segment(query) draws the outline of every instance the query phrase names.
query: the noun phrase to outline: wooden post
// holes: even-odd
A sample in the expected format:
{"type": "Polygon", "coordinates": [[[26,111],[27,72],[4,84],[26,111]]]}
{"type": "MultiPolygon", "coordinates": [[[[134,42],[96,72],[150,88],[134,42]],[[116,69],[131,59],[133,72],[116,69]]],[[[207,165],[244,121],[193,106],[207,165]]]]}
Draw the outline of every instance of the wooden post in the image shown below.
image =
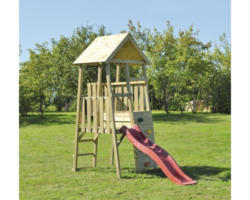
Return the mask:
{"type": "Polygon", "coordinates": [[[139,106],[138,101],[139,100],[138,93],[138,85],[134,85],[134,111],[138,111],[139,110],[138,107],[139,107],[138,104],[139,106]]]}
{"type": "MultiPolygon", "coordinates": [[[[116,68],[116,82],[119,82],[120,80],[120,65],[117,65],[116,68]]],[[[119,110],[118,109],[118,98],[115,98],[115,111],[119,110]]],[[[118,86],[115,87],[115,91],[116,93],[120,90],[118,90],[118,86]]]]}
{"type": "Polygon", "coordinates": [[[95,101],[93,101],[97,104],[95,104],[96,109],[94,114],[95,120],[95,130],[94,143],[94,147],[93,151],[94,155],[93,160],[93,165],[94,169],[96,167],[97,159],[97,152],[98,142],[98,138],[100,133],[98,133],[98,127],[97,127],[99,123],[98,121],[99,117],[98,117],[100,114],[100,108],[99,103],[96,102],[98,102],[100,101],[97,101],[97,97],[100,97],[101,90],[102,68],[100,64],[98,67],[98,72],[97,89],[97,93],[94,94],[95,101]]]}
{"type": "MultiPolygon", "coordinates": [[[[126,102],[125,106],[127,106],[128,104],[129,109],[129,113],[130,117],[131,127],[134,123],[133,107],[132,102],[132,96],[130,84],[130,80],[128,64],[126,64],[125,72],[126,76],[126,90],[124,86],[124,94],[125,92],[129,94],[129,96],[125,98],[124,99],[124,103],[126,102]]],[[[111,156],[110,163],[112,166],[113,162],[113,154],[114,148],[112,144],[111,151],[111,156]]]]}
{"type": "Polygon", "coordinates": [[[139,100],[140,104],[139,103],[140,107],[139,105],[140,108],[140,111],[144,111],[144,85],[140,85],[140,96],[139,100]]]}
{"type": "Polygon", "coordinates": [[[91,94],[91,83],[88,83],[87,86],[88,97],[87,102],[87,129],[90,134],[92,132],[91,127],[91,118],[92,108],[91,103],[92,105],[91,101],[92,103],[91,94]]]}
{"type": "Polygon", "coordinates": [[[129,72],[128,64],[126,64],[126,69],[125,67],[126,75],[126,81],[128,94],[130,94],[128,97],[128,104],[130,117],[131,125],[135,124],[134,123],[133,109],[132,102],[132,95],[130,85],[130,81],[129,83],[130,79],[129,72]]]}
{"type": "Polygon", "coordinates": [[[77,106],[76,117],[76,121],[75,138],[75,143],[74,154],[73,165],[73,169],[71,170],[75,171],[77,170],[78,154],[79,137],[79,133],[80,117],[81,102],[82,86],[82,74],[83,70],[81,65],[79,68],[78,80],[78,84],[77,101],[77,106]]]}
{"type": "Polygon", "coordinates": [[[81,132],[85,132],[85,99],[83,96],[82,101],[82,110],[81,117],[82,115],[81,120],[81,132]]]}
{"type": "Polygon", "coordinates": [[[120,178],[121,176],[120,166],[119,155],[118,151],[117,140],[115,126],[114,106],[113,91],[112,93],[111,86],[111,78],[110,67],[110,63],[107,63],[106,66],[106,72],[107,86],[109,97],[106,98],[110,98],[110,102],[109,100],[110,106],[110,111],[111,111],[110,115],[111,121],[112,143],[114,147],[114,152],[116,164],[116,169],[117,177],[120,178]]]}
{"type": "Polygon", "coordinates": [[[146,108],[147,112],[148,111],[152,110],[150,108],[149,98],[148,87],[148,81],[146,72],[146,68],[145,65],[142,65],[143,72],[143,76],[144,76],[146,82],[145,93],[146,108]]]}

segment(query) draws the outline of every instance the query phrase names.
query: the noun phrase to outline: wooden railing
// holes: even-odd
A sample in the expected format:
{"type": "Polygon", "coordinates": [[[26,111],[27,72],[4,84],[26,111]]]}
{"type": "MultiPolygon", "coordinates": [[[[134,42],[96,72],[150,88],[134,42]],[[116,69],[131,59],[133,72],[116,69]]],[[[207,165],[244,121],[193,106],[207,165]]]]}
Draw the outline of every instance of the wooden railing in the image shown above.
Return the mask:
{"type": "Polygon", "coordinates": [[[110,111],[111,109],[109,107],[111,99],[110,97],[83,97],[82,100],[81,124],[81,132],[102,133],[111,133],[111,128],[109,118],[110,120],[110,111]]]}
{"type": "MultiPolygon", "coordinates": [[[[111,108],[110,109],[111,102],[111,98],[107,91],[107,85],[104,83],[101,84],[99,89],[97,83],[87,83],[87,92],[88,96],[82,98],[81,121],[81,132],[102,133],[111,133],[111,125],[110,118],[111,112],[110,114],[111,108]]],[[[121,112],[125,111],[125,112],[129,110],[128,105],[128,99],[130,94],[128,94],[126,82],[116,82],[111,84],[113,93],[114,103],[114,112],[121,112]]],[[[136,80],[130,82],[132,102],[133,102],[133,111],[146,111],[145,101],[146,85],[145,81],[141,80],[136,80]]]]}

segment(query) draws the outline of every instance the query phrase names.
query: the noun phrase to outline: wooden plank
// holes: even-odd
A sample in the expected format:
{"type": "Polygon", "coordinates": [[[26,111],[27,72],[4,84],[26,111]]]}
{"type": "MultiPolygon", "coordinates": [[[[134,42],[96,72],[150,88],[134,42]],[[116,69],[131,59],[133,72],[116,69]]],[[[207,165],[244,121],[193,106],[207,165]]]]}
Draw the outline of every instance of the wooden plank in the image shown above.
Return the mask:
{"type": "Polygon", "coordinates": [[[145,94],[146,109],[148,111],[152,110],[150,108],[149,94],[148,89],[148,81],[146,72],[146,68],[144,64],[142,67],[143,71],[143,75],[146,81],[145,94]]]}
{"type": "MultiPolygon", "coordinates": [[[[97,94],[96,96],[98,97],[103,96],[102,93],[102,87],[103,89],[102,84],[102,66],[101,63],[98,67],[98,72],[97,87],[97,94]]],[[[100,126],[100,119],[99,115],[100,117],[99,103],[97,103],[97,126],[100,126]]]]}
{"type": "Polygon", "coordinates": [[[94,140],[92,139],[81,139],[83,140],[79,140],[79,142],[94,142],[94,140]]]}
{"type": "Polygon", "coordinates": [[[140,87],[140,98],[139,103],[140,111],[144,111],[144,89],[142,85],[140,87]]]}
{"type": "Polygon", "coordinates": [[[106,115],[105,118],[106,132],[104,133],[110,133],[110,97],[109,97],[105,99],[105,111],[106,115]]]}
{"type": "Polygon", "coordinates": [[[98,67],[98,72],[97,87],[97,96],[103,96],[101,95],[102,91],[102,83],[101,85],[102,79],[102,69],[101,65],[99,66],[98,67]]]}
{"type": "Polygon", "coordinates": [[[95,156],[94,153],[83,153],[81,154],[77,154],[77,156],[89,156],[90,155],[95,156]]]}
{"type": "Polygon", "coordinates": [[[94,97],[93,100],[93,132],[96,133],[97,133],[97,97],[96,99],[97,95],[97,85],[96,83],[92,83],[92,92],[93,92],[92,96],[94,97]]]}
{"type": "Polygon", "coordinates": [[[83,96],[82,101],[82,118],[81,122],[82,126],[81,127],[81,132],[85,132],[86,125],[85,124],[85,99],[83,96]]]}
{"type": "Polygon", "coordinates": [[[111,78],[110,67],[110,63],[107,63],[106,68],[106,76],[108,89],[108,93],[110,97],[111,102],[109,103],[110,107],[111,115],[110,113],[112,131],[112,144],[114,148],[114,152],[116,164],[116,169],[117,177],[119,178],[121,177],[120,164],[118,149],[117,142],[116,132],[115,128],[114,107],[114,103],[112,95],[113,95],[111,89],[111,78]]]}
{"type": "Polygon", "coordinates": [[[118,59],[118,62],[133,64],[150,64],[149,60],[147,58],[139,48],[132,36],[128,33],[122,33],[124,34],[111,35],[107,36],[97,37],[84,51],[74,62],[74,64],[79,64],[84,63],[91,64],[95,64],[102,62],[114,62],[113,59],[118,59]],[[126,62],[122,60],[124,60],[125,58],[126,62]]]}
{"type": "Polygon", "coordinates": [[[128,35],[128,33],[122,33],[124,34],[120,34],[105,36],[97,37],[84,51],[76,60],[74,63],[74,64],[85,63],[91,63],[96,62],[94,63],[102,62],[106,62],[113,53],[115,53],[115,50],[124,44],[122,43],[125,42],[128,35]]]}
{"type": "Polygon", "coordinates": [[[82,75],[83,71],[82,66],[79,67],[78,78],[78,84],[77,101],[77,106],[76,117],[76,121],[75,138],[74,156],[73,163],[73,169],[71,170],[75,171],[77,170],[78,158],[78,149],[79,141],[78,143],[79,135],[79,130],[80,116],[81,102],[82,86],[82,75]]]}
{"type": "Polygon", "coordinates": [[[100,113],[99,111],[100,115],[100,133],[104,133],[104,111],[103,113],[104,109],[103,103],[103,99],[102,96],[99,100],[99,107],[100,113]]]}
{"type": "MultiPolygon", "coordinates": [[[[116,82],[119,82],[120,80],[120,65],[116,65],[116,82]]],[[[113,110],[117,111],[118,107],[118,103],[119,99],[117,98],[115,98],[115,109],[113,110]]],[[[116,85],[115,89],[115,93],[119,92],[118,91],[118,87],[116,85]]]]}
{"type": "Polygon", "coordinates": [[[94,146],[93,151],[94,156],[93,161],[93,166],[95,169],[97,162],[97,154],[98,140],[99,133],[95,133],[94,140],[93,138],[94,142],[94,146]]]}
{"type": "Polygon", "coordinates": [[[109,103],[108,102],[108,95],[107,84],[105,84],[104,89],[105,99],[104,97],[105,109],[105,114],[104,112],[105,116],[104,118],[105,122],[105,133],[110,133],[109,129],[110,131],[110,129],[108,125],[109,124],[108,119],[109,121],[108,112],[109,112],[108,107],[109,103]]]}
{"type": "Polygon", "coordinates": [[[91,97],[91,83],[88,83],[87,86],[88,97],[89,97],[87,101],[87,128],[88,132],[92,132],[91,129],[91,112],[92,114],[91,110],[91,106],[92,108],[91,103],[92,101],[90,97],[91,97]]]}
{"type": "Polygon", "coordinates": [[[93,131],[95,134],[95,136],[94,136],[96,139],[94,139],[93,154],[94,155],[93,160],[93,165],[94,169],[96,167],[97,155],[97,137],[98,139],[99,133],[97,131],[98,116],[97,113],[98,106],[97,101],[97,90],[98,84],[94,83],[92,83],[92,96],[94,97],[93,100],[93,131]]]}
{"type": "Polygon", "coordinates": [[[134,111],[138,111],[139,109],[138,104],[139,106],[138,101],[139,97],[138,96],[138,85],[134,85],[134,111]]]}
{"type": "MultiPolygon", "coordinates": [[[[132,81],[131,80],[130,85],[137,85],[146,84],[146,82],[144,81],[132,81]]],[[[110,85],[115,86],[125,86],[128,84],[125,82],[114,82],[110,85]]]]}

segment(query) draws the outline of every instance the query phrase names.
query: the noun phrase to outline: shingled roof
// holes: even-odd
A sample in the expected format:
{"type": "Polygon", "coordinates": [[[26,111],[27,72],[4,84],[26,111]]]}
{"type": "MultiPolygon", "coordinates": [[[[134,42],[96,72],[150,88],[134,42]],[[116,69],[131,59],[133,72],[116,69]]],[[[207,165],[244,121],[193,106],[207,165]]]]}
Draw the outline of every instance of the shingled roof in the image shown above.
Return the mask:
{"type": "Polygon", "coordinates": [[[150,64],[149,60],[147,58],[139,48],[130,33],[124,33],[120,34],[110,35],[105,36],[97,37],[83,52],[74,62],[74,64],[92,64],[106,62],[122,63],[139,64],[150,64]]]}

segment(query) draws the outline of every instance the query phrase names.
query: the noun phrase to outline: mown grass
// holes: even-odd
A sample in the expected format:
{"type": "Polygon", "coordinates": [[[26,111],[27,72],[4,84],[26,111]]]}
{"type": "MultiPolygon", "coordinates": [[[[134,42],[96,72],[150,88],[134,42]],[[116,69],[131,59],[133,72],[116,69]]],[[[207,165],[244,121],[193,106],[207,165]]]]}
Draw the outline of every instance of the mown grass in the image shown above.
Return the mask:
{"type": "MultiPolygon", "coordinates": [[[[79,166],[83,168],[75,173],[71,171],[72,165],[73,144],[75,125],[75,113],[46,113],[43,119],[37,114],[32,114],[28,117],[20,117],[20,199],[27,200],[31,200],[42,199],[46,200],[53,199],[82,199],[86,200],[91,199],[124,199],[129,200],[140,199],[145,200],[150,199],[193,199],[197,200],[211,199],[215,200],[230,199],[231,176],[230,169],[230,115],[205,113],[198,113],[196,114],[186,113],[182,116],[178,113],[172,113],[168,115],[161,111],[154,111],[153,114],[156,143],[165,149],[171,154],[186,173],[194,179],[198,181],[198,185],[186,186],[179,186],[174,184],[166,178],[159,169],[151,170],[145,173],[135,173],[134,168],[134,158],[132,145],[125,139],[119,148],[122,174],[123,178],[119,181],[116,177],[114,166],[109,166],[109,159],[111,147],[111,135],[101,135],[99,140],[97,169],[92,168],[92,157],[79,157],[79,166]]],[[[92,145],[83,143],[79,150],[83,152],[88,152],[92,151],[92,145]]]]}

